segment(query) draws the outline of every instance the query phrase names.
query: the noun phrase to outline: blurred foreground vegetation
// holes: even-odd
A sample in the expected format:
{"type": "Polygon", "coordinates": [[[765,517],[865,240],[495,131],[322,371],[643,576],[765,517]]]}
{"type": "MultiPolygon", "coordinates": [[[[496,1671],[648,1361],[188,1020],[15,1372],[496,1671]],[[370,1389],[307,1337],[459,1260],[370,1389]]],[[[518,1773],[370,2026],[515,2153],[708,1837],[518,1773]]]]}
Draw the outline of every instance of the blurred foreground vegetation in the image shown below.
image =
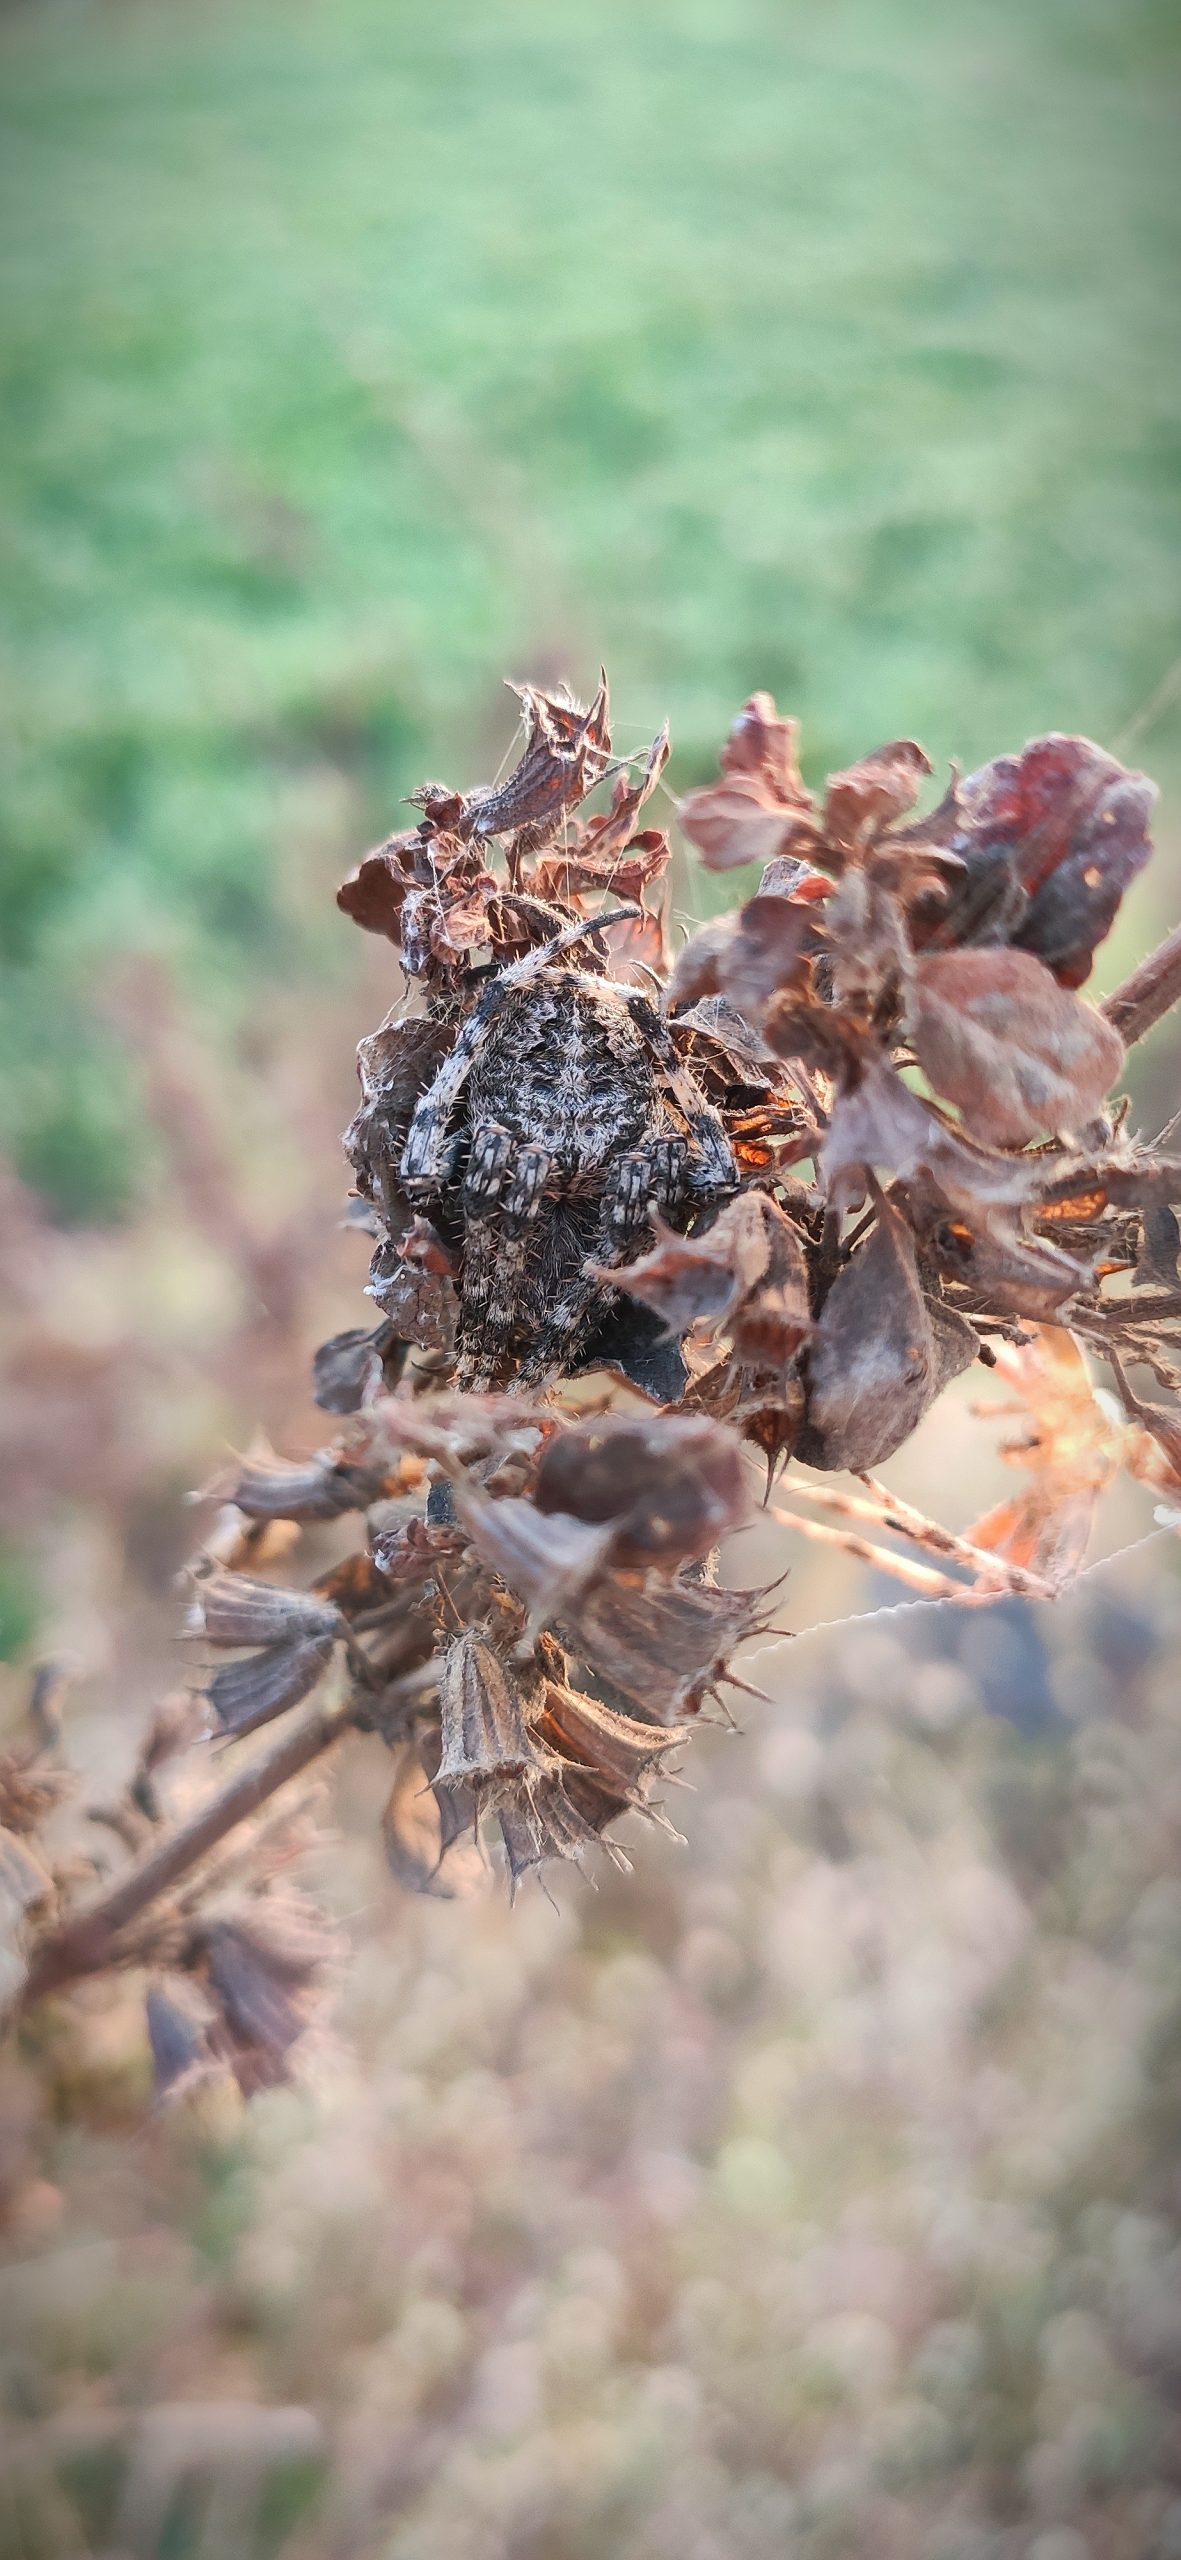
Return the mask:
{"type": "MultiPolygon", "coordinates": [[[[1171,16],[1153,0],[1002,0],[936,13],[912,0],[597,0],[150,7],[17,8],[0,18],[3,757],[0,1279],[0,1712],[15,1723],[33,1644],[71,1647],[84,1671],[70,1730],[88,1804],[115,1791],[150,1703],[178,1679],[175,1576],[193,1532],[182,1496],[261,1423],[289,1449],[323,1436],[305,1393],[312,1344],[362,1315],[363,1246],[336,1231],[353,1043],[397,993],[388,956],[335,918],[333,882],[421,776],[485,777],[509,735],[500,673],[612,673],[624,745],[672,715],[680,785],[700,777],[738,700],[761,683],[802,716],[812,776],[900,730],[969,763],[1051,725],[1090,731],[1168,784],[1158,866],[1129,902],[1108,975],[1178,911],[1172,529],[1178,438],[1171,16]]],[[[688,1845],[635,1836],[636,1873],[503,1904],[408,1905],[381,1874],[373,1836],[386,1770],[360,1747],[342,1769],[318,1882],[355,1937],[331,2045],[299,2093],[151,2119],[139,2008],[117,1983],[40,2018],[0,2083],[0,2560],[908,2560],[1181,2560],[1177,1587],[1163,1539],[1053,1611],[922,1612],[783,1647],[753,1668],[775,1700],[692,1751],[694,1791],[669,1800],[688,1845]]],[[[899,1490],[963,1523],[1005,1488],[990,1432],[951,1398],[898,1468],[899,1490]]],[[[799,1627],[897,1595],[799,1562],[781,1612],[799,1627]]],[[[1146,1063],[1158,1119],[1176,1102],[1166,1033],[1146,1063]]],[[[1106,1543],[1149,1525],[1137,1495],[1106,1543]]]]}

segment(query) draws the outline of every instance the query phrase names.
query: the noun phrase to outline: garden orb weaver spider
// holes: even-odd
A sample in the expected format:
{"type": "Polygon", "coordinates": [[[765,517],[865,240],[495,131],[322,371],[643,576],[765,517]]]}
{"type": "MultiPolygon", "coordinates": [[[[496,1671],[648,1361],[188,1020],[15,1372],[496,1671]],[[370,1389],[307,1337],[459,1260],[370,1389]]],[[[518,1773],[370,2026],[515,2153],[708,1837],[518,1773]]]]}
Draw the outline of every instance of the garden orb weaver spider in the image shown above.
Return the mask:
{"type": "Polygon", "coordinates": [[[622,1265],[643,1249],[655,1213],[673,1223],[719,1204],[737,1188],[737,1171],[719,1114],[704,1098],[657,1007],[644,992],[563,963],[574,943],[633,911],[624,908],[577,921],[491,977],[415,1109],[398,1171],[408,1197],[426,1210],[437,1204],[462,1222],[463,1246],[455,1383],[468,1390],[507,1385],[533,1389],[573,1363],[604,1300],[603,1269],[622,1265]]]}

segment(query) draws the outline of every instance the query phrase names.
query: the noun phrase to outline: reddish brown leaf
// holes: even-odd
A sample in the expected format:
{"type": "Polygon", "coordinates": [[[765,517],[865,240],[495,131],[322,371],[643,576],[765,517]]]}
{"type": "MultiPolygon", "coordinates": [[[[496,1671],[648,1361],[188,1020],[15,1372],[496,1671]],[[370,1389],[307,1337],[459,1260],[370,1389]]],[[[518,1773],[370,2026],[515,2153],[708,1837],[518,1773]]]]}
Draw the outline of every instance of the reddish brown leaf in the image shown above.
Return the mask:
{"type": "Polygon", "coordinates": [[[653,1308],[676,1336],[686,1333],[696,1322],[730,1331],[738,1357],[754,1365],[781,1372],[809,1328],[807,1274],[796,1230],[775,1201],[754,1190],[729,1203],[704,1235],[682,1238],[665,1229],[652,1252],[612,1275],[615,1284],[653,1308]]]}
{"type": "Polygon", "coordinates": [[[812,816],[768,797],[766,786],[754,775],[737,773],[687,794],[676,806],[681,830],[695,847],[708,871],[721,872],[751,864],[765,864],[794,850],[810,854],[816,841],[812,816]]]}
{"type": "Polygon", "coordinates": [[[1124,1049],[1116,1031],[1090,1005],[1058,984],[1040,962],[1022,950],[972,949],[929,955],[916,963],[912,1004],[912,1031],[917,1058],[937,1091],[959,1108],[970,1134],[987,1144],[1018,1147],[1036,1136],[1077,1131],[1095,1116],[1122,1066],[1124,1049]]]}
{"type": "Polygon", "coordinates": [[[396,943],[400,940],[402,911],[407,894],[418,875],[417,866],[424,850],[418,829],[395,833],[368,854],[342,884],[337,893],[337,905],[366,931],[382,935],[396,943]]]}
{"type": "Polygon", "coordinates": [[[802,809],[812,809],[812,800],[803,783],[796,756],[800,724],[778,714],[773,697],[763,690],[751,696],[735,720],[719,759],[722,773],[755,777],[767,794],[784,807],[797,805],[802,809]]]}
{"type": "Polygon", "coordinates": [[[842,772],[829,777],[823,812],[824,848],[816,857],[823,862],[832,851],[850,856],[902,817],[916,802],[922,783],[932,769],[924,750],[913,740],[899,740],[883,746],[842,772]]]}
{"type": "Polygon", "coordinates": [[[1018,755],[998,757],[959,785],[952,806],[944,805],[939,838],[963,858],[967,874],[938,930],[939,941],[1009,941],[1041,958],[1063,986],[1078,987],[1090,973],[1095,949],[1110,930],[1124,893],[1151,855],[1148,825],[1157,789],[1144,775],[1126,769],[1087,738],[1052,734],[1029,743],[1018,755]]]}

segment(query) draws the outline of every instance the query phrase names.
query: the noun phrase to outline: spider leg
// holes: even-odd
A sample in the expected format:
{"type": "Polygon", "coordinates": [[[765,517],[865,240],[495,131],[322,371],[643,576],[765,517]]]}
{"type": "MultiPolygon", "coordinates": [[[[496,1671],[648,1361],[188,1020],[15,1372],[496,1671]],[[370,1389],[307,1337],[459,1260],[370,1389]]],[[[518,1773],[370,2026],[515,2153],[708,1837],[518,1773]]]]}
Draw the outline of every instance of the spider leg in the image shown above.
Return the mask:
{"type": "Polygon", "coordinates": [[[603,1260],[615,1259],[649,1222],[653,1208],[668,1216],[684,1197],[689,1173],[689,1142],[680,1134],[657,1131],[616,1160],[604,1199],[602,1232],[603,1260]]]}
{"type": "Polygon", "coordinates": [[[517,1152],[509,1176],[502,1189],[501,1204],[507,1234],[514,1234],[538,1217],[553,1162],[552,1154],[540,1147],[520,1147],[517,1152]]]}
{"type": "Polygon", "coordinates": [[[462,1193],[463,1210],[466,1220],[477,1222],[488,1217],[500,1198],[505,1173],[513,1153],[513,1142],[509,1131],[496,1122],[486,1120],[477,1124],[472,1136],[462,1193]]]}
{"type": "Polygon", "coordinates": [[[515,1145],[509,1133],[494,1122],[482,1122],[474,1133],[463,1193],[467,1222],[462,1293],[461,1344],[454,1382],[464,1391],[483,1390],[496,1383],[513,1358],[519,1329],[521,1301],[535,1225],[543,1205],[552,1156],[540,1148],[515,1145]]]}
{"type": "Polygon", "coordinates": [[[432,1081],[416,1105],[399,1168],[401,1179],[409,1185],[433,1186],[445,1181],[454,1168],[455,1140],[448,1135],[448,1120],[467,1080],[484,1035],[504,999],[504,978],[494,980],[472,1011],[432,1081]]]}
{"type": "Polygon", "coordinates": [[[568,1284],[515,1375],[514,1386],[520,1389],[539,1387],[557,1366],[567,1362],[591,1307],[604,1301],[602,1270],[621,1264],[631,1246],[650,1224],[653,1209],[669,1214],[684,1197],[690,1144],[680,1133],[658,1130],[617,1159],[600,1210],[594,1249],[568,1284]]]}
{"type": "Polygon", "coordinates": [[[642,991],[626,990],[627,1009],[650,1049],[665,1088],[687,1126],[690,1142],[687,1188],[701,1197],[735,1189],[737,1182],[736,1165],[718,1112],[705,1100],[691,1072],[679,1056],[666,1023],[642,991]]]}

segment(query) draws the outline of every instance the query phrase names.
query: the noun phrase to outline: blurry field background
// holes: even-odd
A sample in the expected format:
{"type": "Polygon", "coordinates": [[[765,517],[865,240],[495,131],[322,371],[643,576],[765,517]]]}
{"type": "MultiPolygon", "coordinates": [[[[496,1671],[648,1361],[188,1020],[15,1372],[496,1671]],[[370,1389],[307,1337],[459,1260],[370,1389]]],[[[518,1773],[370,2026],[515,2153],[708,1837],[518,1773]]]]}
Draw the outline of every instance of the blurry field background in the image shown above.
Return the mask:
{"type": "MultiPolygon", "coordinates": [[[[969,766],[1050,726],[1087,731],[1163,782],[1159,856],[1101,961],[1107,983],[1179,911],[1176,20],[1162,1],[634,0],[90,6],[46,3],[0,15],[2,829],[0,848],[0,1620],[13,1718],[36,1650],[67,1644],[83,1667],[73,1727],[91,1798],[112,1787],[149,1700],[177,1679],[175,1575],[193,1531],[182,1495],[260,1423],[288,1448],[316,1445],[306,1360],[322,1334],[362,1318],[363,1249],[338,1231],[354,1043],[398,992],[390,957],[337,918],[332,887],[420,778],[488,779],[512,734],[500,676],[611,673],[622,744],[673,719],[675,788],[702,778],[744,693],[761,684],[802,719],[809,779],[900,731],[969,766]]],[[[778,1702],[693,1749],[683,1848],[638,1837],[634,1877],[448,1909],[399,1901],[372,1844],[383,1770],[359,1751],[341,1777],[323,1883],[357,1945],[311,2091],[147,2125],[142,2035],[122,1988],[43,2022],[4,2080],[0,2554],[13,2560],[779,2560],[1176,2560],[1181,2555],[1178,1580],[1161,1541],[1055,1610],[902,1616],[807,1640],[762,1667],[778,1702]]],[[[897,1482],[962,1521],[999,1489],[995,1432],[957,1408],[930,1423],[897,1482]]],[[[882,1591],[800,1560],[784,1607],[794,1624],[874,1607],[882,1591]]],[[[1145,1126],[1176,1107],[1177,1045],[1159,1033],[1136,1072],[1145,1126]]],[[[1104,1531],[1109,1548],[1149,1525],[1130,1498],[1104,1531]]]]}

